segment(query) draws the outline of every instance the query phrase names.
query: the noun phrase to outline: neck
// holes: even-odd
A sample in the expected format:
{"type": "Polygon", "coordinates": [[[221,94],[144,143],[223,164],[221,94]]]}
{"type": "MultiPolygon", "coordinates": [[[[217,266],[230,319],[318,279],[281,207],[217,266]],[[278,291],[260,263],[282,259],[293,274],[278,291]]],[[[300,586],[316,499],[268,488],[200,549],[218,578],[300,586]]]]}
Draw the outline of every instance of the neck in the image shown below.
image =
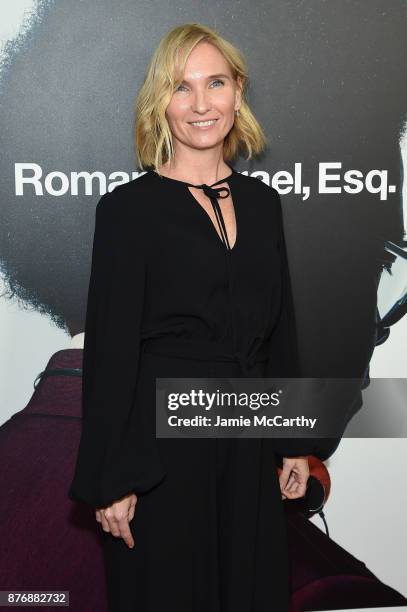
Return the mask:
{"type": "Polygon", "coordinates": [[[169,178],[187,182],[194,184],[212,184],[221,179],[227,176],[231,173],[231,168],[222,158],[218,159],[214,159],[212,154],[212,159],[194,159],[190,157],[188,159],[179,157],[168,162],[159,169],[159,173],[169,178]]]}

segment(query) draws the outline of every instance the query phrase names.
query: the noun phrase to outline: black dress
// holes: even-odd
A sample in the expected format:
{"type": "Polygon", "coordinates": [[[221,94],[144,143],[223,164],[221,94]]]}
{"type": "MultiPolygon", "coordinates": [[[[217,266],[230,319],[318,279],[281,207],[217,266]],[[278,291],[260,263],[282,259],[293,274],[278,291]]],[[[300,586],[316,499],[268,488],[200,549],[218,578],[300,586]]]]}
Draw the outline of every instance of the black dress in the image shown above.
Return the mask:
{"type": "Polygon", "coordinates": [[[97,206],[86,319],[83,364],[83,425],[74,478],[69,490],[70,498],[103,508],[133,490],[138,496],[134,519],[130,523],[136,547],[129,549],[122,539],[103,532],[110,611],[154,612],[284,612],[289,610],[289,570],[284,509],[275,468],[281,457],[320,453],[313,439],[155,438],[155,377],[179,377],[300,376],[295,323],[283,229],[281,203],[277,191],[256,178],[246,176],[230,168],[231,174],[210,186],[201,186],[217,211],[219,227],[225,229],[217,198],[232,195],[237,227],[236,243],[231,250],[224,231],[221,240],[207,212],[192,195],[186,182],[160,176],[152,170],[102,196],[97,206]]]}

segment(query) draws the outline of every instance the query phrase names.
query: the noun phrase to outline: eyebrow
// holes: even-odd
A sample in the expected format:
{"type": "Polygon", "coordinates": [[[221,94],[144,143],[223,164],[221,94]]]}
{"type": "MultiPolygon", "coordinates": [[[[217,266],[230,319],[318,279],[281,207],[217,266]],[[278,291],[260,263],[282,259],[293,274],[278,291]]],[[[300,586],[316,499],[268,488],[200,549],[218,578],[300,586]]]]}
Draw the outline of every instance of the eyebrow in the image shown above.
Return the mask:
{"type": "MultiPolygon", "coordinates": [[[[215,74],[207,77],[207,81],[208,80],[216,78],[223,78],[230,79],[230,76],[225,74],[215,74]]],[[[186,83],[190,83],[185,79],[181,82],[186,83]]]]}

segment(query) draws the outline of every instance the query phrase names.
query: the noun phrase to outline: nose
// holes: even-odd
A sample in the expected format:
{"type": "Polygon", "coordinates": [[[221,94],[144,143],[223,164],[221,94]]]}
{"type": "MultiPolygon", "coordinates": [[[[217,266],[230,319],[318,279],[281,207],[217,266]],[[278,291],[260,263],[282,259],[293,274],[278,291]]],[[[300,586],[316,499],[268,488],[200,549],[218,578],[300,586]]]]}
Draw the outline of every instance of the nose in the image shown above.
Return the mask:
{"type": "Polygon", "coordinates": [[[197,91],[193,97],[191,108],[192,111],[202,114],[210,110],[211,106],[209,101],[207,92],[203,90],[197,91]]]}

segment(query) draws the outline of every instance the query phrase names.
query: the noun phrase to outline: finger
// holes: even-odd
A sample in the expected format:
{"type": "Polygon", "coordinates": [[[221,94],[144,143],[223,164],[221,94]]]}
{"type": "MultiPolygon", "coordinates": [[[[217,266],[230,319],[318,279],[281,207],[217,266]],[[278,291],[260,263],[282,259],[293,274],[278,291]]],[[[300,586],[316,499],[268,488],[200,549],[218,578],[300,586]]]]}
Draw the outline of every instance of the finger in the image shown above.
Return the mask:
{"type": "Polygon", "coordinates": [[[100,523],[101,521],[101,514],[100,510],[96,510],[95,514],[96,516],[96,521],[100,523]]]}
{"type": "Polygon", "coordinates": [[[304,496],[305,491],[302,487],[302,486],[298,484],[298,486],[296,490],[295,491],[291,491],[289,495],[290,495],[290,499],[295,499],[300,498],[304,496]]]}
{"type": "Polygon", "coordinates": [[[306,483],[299,483],[299,485],[297,491],[297,496],[300,497],[304,497],[306,492],[306,483]]]}
{"type": "Polygon", "coordinates": [[[108,522],[102,511],[101,513],[101,521],[102,529],[106,532],[110,532],[110,527],[108,522]]]}
{"type": "Polygon", "coordinates": [[[113,516],[109,516],[107,519],[108,521],[110,530],[113,536],[117,537],[121,537],[121,533],[118,520],[113,516]]]}
{"type": "Polygon", "coordinates": [[[288,462],[287,461],[284,465],[282,470],[279,476],[279,481],[281,492],[284,490],[288,482],[290,476],[291,470],[292,469],[288,462]]]}
{"type": "Polygon", "coordinates": [[[297,478],[295,472],[291,472],[291,474],[287,484],[283,491],[285,493],[289,493],[295,491],[296,488],[298,483],[297,478]]]}
{"type": "Polygon", "coordinates": [[[134,504],[132,506],[131,504],[129,511],[128,516],[128,520],[129,522],[134,519],[135,509],[136,505],[134,504]]]}
{"type": "Polygon", "coordinates": [[[297,482],[293,482],[290,487],[286,487],[284,490],[284,494],[289,495],[287,496],[292,496],[292,494],[296,492],[298,485],[298,483],[297,482]]]}
{"type": "Polygon", "coordinates": [[[306,482],[309,476],[309,471],[308,464],[302,461],[296,464],[293,468],[292,472],[298,482],[306,482]]]}
{"type": "Polygon", "coordinates": [[[306,491],[306,485],[309,475],[309,468],[308,463],[299,459],[292,468],[291,474],[286,486],[283,491],[289,499],[295,499],[304,496],[306,491]]]}
{"type": "Polygon", "coordinates": [[[117,515],[118,510],[113,507],[109,507],[108,509],[104,511],[103,515],[108,524],[109,530],[113,536],[118,537],[120,536],[119,521],[122,517],[117,515]]]}
{"type": "Polygon", "coordinates": [[[296,477],[294,473],[292,472],[285,488],[284,487],[284,492],[292,490],[293,485],[295,485],[297,481],[296,482],[296,477]]]}
{"type": "Polygon", "coordinates": [[[120,534],[123,539],[127,545],[131,548],[133,548],[135,544],[134,541],[130,528],[129,524],[127,519],[122,519],[124,520],[121,520],[119,525],[120,529],[120,534]]]}
{"type": "Polygon", "coordinates": [[[300,471],[297,475],[296,481],[303,487],[306,488],[309,476],[309,472],[307,470],[306,472],[300,471]]]}
{"type": "Polygon", "coordinates": [[[294,482],[290,488],[288,488],[284,489],[284,494],[286,494],[291,500],[295,494],[296,490],[297,490],[298,484],[297,482],[294,482]]]}
{"type": "Polygon", "coordinates": [[[136,505],[137,507],[138,499],[137,497],[134,493],[132,497],[131,496],[130,504],[128,510],[128,519],[129,523],[134,517],[135,511],[136,505]]]}

